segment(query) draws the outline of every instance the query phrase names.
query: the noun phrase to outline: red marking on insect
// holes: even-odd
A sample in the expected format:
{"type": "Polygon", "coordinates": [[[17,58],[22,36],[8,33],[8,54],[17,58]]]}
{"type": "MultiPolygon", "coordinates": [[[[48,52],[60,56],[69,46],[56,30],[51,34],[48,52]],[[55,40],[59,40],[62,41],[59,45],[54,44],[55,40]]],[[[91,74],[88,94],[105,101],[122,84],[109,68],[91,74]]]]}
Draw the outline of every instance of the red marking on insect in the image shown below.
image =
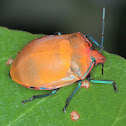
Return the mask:
{"type": "Polygon", "coordinates": [[[90,86],[90,82],[86,80],[87,81],[83,81],[81,87],[82,88],[86,88],[87,90],[90,86]]]}
{"type": "Polygon", "coordinates": [[[12,64],[13,60],[11,57],[6,63],[6,65],[8,65],[12,64]]]}
{"type": "Polygon", "coordinates": [[[70,116],[71,114],[71,120],[76,121],[80,118],[80,116],[76,111],[72,111],[74,112],[71,112],[70,116]]]}

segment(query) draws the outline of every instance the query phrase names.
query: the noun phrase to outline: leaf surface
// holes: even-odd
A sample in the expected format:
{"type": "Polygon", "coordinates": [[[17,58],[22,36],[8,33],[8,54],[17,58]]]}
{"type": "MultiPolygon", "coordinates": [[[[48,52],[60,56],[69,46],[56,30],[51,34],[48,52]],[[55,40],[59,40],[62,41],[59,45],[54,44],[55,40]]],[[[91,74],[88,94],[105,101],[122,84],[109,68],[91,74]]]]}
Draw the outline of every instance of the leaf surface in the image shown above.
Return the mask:
{"type": "Polygon", "coordinates": [[[36,38],[42,37],[44,35],[36,34],[32,34],[27,32],[14,30],[10,30],[4,27],[0,27],[0,67],[1,65],[0,72],[0,78],[1,76],[0,83],[1,86],[0,91],[0,124],[3,126],[18,126],[36,126],[50,126],[48,125],[55,126],[79,126],[83,125],[88,126],[124,126],[126,123],[126,60],[119,56],[109,53],[105,51],[102,52],[107,59],[104,65],[104,76],[101,75],[101,65],[95,66],[91,72],[92,79],[107,80],[112,80],[116,83],[119,92],[115,93],[112,85],[102,84],[91,84],[89,89],[80,88],[76,95],[72,99],[67,109],[66,108],[67,113],[63,113],[62,110],[66,102],[67,97],[69,96],[76,87],[77,83],[72,84],[64,87],[59,90],[57,94],[32,101],[23,105],[21,103],[22,100],[30,99],[33,95],[44,94],[50,92],[50,91],[35,90],[31,90],[20,85],[14,82],[9,76],[9,72],[10,66],[7,66],[6,63],[9,58],[15,58],[17,54],[27,43],[36,38]],[[80,114],[80,118],[76,121],[72,121],[70,115],[71,111],[76,111],[80,114]]]}

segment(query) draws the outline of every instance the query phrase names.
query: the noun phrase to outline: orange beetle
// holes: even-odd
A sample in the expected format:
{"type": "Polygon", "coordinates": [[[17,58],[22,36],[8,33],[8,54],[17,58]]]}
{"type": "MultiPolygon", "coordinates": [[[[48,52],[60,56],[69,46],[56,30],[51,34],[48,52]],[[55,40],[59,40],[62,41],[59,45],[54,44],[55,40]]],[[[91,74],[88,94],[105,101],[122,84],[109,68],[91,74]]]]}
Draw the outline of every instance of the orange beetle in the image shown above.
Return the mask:
{"type": "MultiPolygon", "coordinates": [[[[92,69],[94,65],[96,65],[100,63],[102,64],[105,62],[106,58],[98,51],[93,48],[92,45],[86,37],[87,37],[78,32],[78,33],[69,34],[63,35],[51,35],[36,39],[26,45],[22,50],[17,56],[12,64],[10,71],[10,75],[11,77],[15,82],[20,84],[28,88],[36,89],[41,90],[53,90],[52,92],[44,95],[40,95],[34,96],[31,98],[27,100],[23,101],[23,103],[30,101],[34,99],[43,97],[51,95],[56,93],[59,88],[73,83],[77,81],[78,82],[78,86],[77,87],[67,100],[65,106],[63,109],[64,113],[72,97],[80,87],[82,83],[82,80],[88,77],[88,80],[94,83],[100,83],[113,84],[115,91],[117,91],[115,83],[113,81],[109,81],[93,80],[90,78],[89,74],[92,69]]],[[[88,36],[96,45],[95,40],[94,40],[89,36],[88,36]]]]}
{"type": "Polygon", "coordinates": [[[37,39],[34,40],[25,46],[22,50],[17,56],[12,65],[10,70],[10,74],[13,80],[18,83],[25,86],[30,87],[34,87],[40,89],[45,89],[50,90],[62,87],[72,83],[79,80],[83,80],[88,74],[90,72],[94,65],[92,62],[92,57],[96,59],[96,65],[99,63],[104,63],[105,61],[105,57],[99,52],[95,50],[90,49],[92,46],[88,39],[80,33],[72,33],[74,34],[60,35],[52,35],[37,39]]]}
{"type": "Polygon", "coordinates": [[[26,45],[18,55],[12,64],[10,71],[10,75],[13,80],[18,83],[28,88],[36,89],[41,90],[53,90],[52,92],[47,94],[34,96],[31,98],[21,102],[23,103],[31,101],[34,99],[43,97],[51,95],[56,93],[60,87],[62,87],[73,83],[77,81],[78,85],[71,95],[67,98],[65,107],[63,109],[64,112],[66,112],[66,109],[71,99],[81,86],[82,82],[82,80],[86,78],[93,83],[110,84],[114,85],[114,89],[117,93],[116,85],[113,81],[105,80],[92,80],[90,77],[90,72],[94,66],[98,64],[102,64],[102,75],[103,73],[103,63],[104,63],[106,59],[100,52],[100,51],[95,50],[92,45],[87,38],[88,36],[92,41],[93,43],[102,48],[103,48],[104,23],[105,13],[105,8],[103,8],[102,35],[102,41],[101,45],[96,42],[93,38],[88,35],[83,35],[79,32],[77,33],[62,35],[59,32],[58,35],[51,35],[38,39],[36,39],[26,45]]]}

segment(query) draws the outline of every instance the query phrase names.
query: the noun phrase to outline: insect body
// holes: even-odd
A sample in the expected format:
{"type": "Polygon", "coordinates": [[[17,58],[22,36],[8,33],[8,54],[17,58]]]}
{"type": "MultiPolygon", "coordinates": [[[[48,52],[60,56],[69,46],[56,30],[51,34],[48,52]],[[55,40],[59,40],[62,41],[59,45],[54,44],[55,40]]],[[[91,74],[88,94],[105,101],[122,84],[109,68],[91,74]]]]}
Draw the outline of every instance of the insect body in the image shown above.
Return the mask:
{"type": "Polygon", "coordinates": [[[100,83],[113,84],[115,91],[117,91],[115,83],[113,81],[109,81],[93,80],[90,77],[90,72],[94,66],[95,65],[104,63],[106,59],[98,50],[95,50],[90,42],[87,38],[88,37],[96,44],[98,44],[94,39],[89,36],[81,34],[82,33],[77,32],[77,33],[61,35],[52,35],[46,36],[42,38],[36,39],[26,45],[17,56],[12,64],[10,71],[10,75],[13,80],[17,83],[18,83],[28,88],[36,89],[41,90],[52,90],[52,92],[44,95],[40,95],[34,96],[31,99],[23,101],[23,103],[30,101],[34,99],[43,97],[51,95],[56,93],[60,87],[62,87],[73,83],[74,82],[78,82],[78,86],[77,87],[74,91],[68,98],[66,102],[66,104],[63,110],[65,112],[67,105],[68,107],[69,102],[74,94],[75,94],[80,87],[83,79],[88,78],[88,80],[94,83],[100,83]]]}
{"type": "Polygon", "coordinates": [[[33,41],[26,45],[18,55],[14,61],[11,67],[10,74],[13,80],[18,83],[25,86],[32,87],[40,89],[52,90],[53,89],[59,88],[72,83],[76,81],[85,79],[85,78],[89,73],[93,67],[93,66],[98,64],[100,63],[104,63],[106,58],[98,51],[93,49],[91,44],[85,36],[84,36],[80,33],[72,33],[74,34],[48,36],[43,38],[33,40],[33,41]]]}

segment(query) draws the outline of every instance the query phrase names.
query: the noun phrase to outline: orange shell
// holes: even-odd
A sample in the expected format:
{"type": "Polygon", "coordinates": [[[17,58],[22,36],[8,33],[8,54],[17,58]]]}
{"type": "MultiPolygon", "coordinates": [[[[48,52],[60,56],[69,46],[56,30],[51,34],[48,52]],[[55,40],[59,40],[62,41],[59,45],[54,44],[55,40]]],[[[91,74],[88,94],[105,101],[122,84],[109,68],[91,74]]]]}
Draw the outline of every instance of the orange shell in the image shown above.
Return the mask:
{"type": "Polygon", "coordinates": [[[22,50],[17,56],[12,64],[10,71],[10,74],[13,80],[18,83],[25,86],[36,87],[43,87],[49,89],[53,89],[65,86],[74,82],[80,79],[84,79],[93,67],[91,59],[91,54],[90,47],[92,46],[91,44],[86,37],[82,36],[81,33],[72,33],[74,34],[58,35],[52,35],[38,39],[36,39],[26,45],[22,50]]]}

